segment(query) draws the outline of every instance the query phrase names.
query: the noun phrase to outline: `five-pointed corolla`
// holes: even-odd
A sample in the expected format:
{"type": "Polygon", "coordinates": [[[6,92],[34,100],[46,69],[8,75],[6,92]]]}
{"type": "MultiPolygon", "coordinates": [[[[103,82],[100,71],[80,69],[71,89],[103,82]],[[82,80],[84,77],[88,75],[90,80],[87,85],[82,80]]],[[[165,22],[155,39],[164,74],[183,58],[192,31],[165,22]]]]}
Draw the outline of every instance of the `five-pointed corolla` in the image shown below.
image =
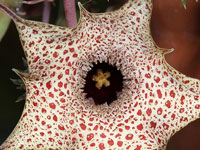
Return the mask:
{"type": "Polygon", "coordinates": [[[77,26],[73,28],[65,28],[39,22],[25,20],[17,16],[7,8],[0,4],[0,8],[10,16],[16,24],[24,51],[28,62],[29,70],[28,74],[21,73],[16,71],[18,75],[22,78],[26,86],[26,101],[23,113],[17,125],[14,130],[0,148],[5,150],[16,149],[66,149],[70,150],[75,149],[110,149],[153,150],[164,149],[170,137],[193,120],[199,118],[200,108],[200,81],[187,77],[168,65],[164,57],[165,54],[170,52],[171,50],[162,49],[157,46],[152,38],[150,30],[150,20],[152,8],[152,0],[130,0],[117,11],[97,14],[87,12],[80,4],[81,15],[80,20],[77,26]],[[105,104],[99,105],[91,104],[91,101],[87,99],[83,89],[87,72],[91,70],[93,63],[98,63],[104,62],[116,66],[121,72],[123,76],[123,88],[117,99],[109,105],[105,104]]]}

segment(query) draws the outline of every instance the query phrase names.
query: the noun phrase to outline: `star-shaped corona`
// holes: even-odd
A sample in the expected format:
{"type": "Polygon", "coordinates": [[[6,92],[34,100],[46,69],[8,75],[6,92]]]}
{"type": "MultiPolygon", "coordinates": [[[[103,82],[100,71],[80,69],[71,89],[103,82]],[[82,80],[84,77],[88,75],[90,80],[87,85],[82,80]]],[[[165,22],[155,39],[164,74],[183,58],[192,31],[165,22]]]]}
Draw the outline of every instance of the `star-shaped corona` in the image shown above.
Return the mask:
{"type": "Polygon", "coordinates": [[[101,89],[104,85],[106,87],[110,86],[110,81],[107,79],[111,76],[110,72],[107,72],[103,73],[102,69],[98,69],[95,75],[94,74],[92,78],[96,83],[96,88],[101,89]]]}
{"type": "Polygon", "coordinates": [[[156,150],[165,149],[168,141],[174,134],[189,123],[198,118],[200,113],[200,80],[189,78],[169,66],[164,57],[170,50],[159,48],[155,43],[152,38],[150,30],[150,21],[152,9],[152,0],[129,0],[117,11],[96,14],[88,12],[80,5],[81,16],[78,25],[73,28],[60,27],[48,24],[23,19],[15,15],[11,10],[0,4],[0,8],[12,18],[16,25],[29,67],[29,73],[25,74],[15,70],[18,75],[22,78],[26,86],[26,101],[22,115],[17,125],[11,134],[1,146],[0,149],[6,150],[15,149],[54,149],[65,150],[79,149],[122,150],[126,149],[135,150],[156,150]],[[118,94],[117,99],[110,104],[105,103],[100,105],[95,105],[88,99],[83,91],[87,74],[93,66],[93,64],[106,63],[117,67],[121,72],[123,76],[123,86],[122,91],[118,94]]]}

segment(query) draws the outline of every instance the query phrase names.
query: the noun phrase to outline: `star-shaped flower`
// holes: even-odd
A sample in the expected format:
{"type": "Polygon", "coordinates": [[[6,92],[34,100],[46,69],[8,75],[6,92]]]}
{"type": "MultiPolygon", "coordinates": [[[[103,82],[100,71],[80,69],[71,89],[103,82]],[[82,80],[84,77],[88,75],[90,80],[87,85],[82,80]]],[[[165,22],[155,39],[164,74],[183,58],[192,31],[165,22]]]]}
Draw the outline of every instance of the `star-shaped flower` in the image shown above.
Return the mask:
{"type": "Polygon", "coordinates": [[[28,63],[30,73],[26,74],[15,70],[18,75],[22,78],[26,86],[27,97],[23,113],[17,126],[8,138],[3,144],[0,149],[96,149],[112,149],[151,150],[164,149],[170,137],[193,120],[199,118],[200,106],[200,81],[187,77],[168,65],[164,58],[165,54],[172,50],[163,49],[159,48],[154,42],[151,36],[150,29],[150,20],[152,8],[152,0],[130,0],[117,11],[99,14],[89,13],[80,5],[81,17],[77,26],[73,28],[67,28],[31,21],[25,20],[17,16],[7,8],[0,4],[0,8],[10,15],[17,27],[28,63]],[[107,103],[96,105],[86,97],[87,93],[84,93],[85,79],[94,64],[107,63],[116,67],[120,70],[123,77],[123,86],[122,91],[118,94],[117,99],[108,105],[107,103]]]}

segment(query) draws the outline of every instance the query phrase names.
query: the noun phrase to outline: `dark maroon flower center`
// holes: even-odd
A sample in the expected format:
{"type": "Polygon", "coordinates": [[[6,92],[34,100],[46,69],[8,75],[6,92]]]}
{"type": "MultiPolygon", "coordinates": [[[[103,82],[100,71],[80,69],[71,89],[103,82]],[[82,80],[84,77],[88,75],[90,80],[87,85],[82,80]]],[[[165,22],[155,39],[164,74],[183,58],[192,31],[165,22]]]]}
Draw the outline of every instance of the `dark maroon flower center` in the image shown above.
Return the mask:
{"type": "Polygon", "coordinates": [[[95,104],[97,105],[104,104],[106,101],[108,105],[112,103],[115,100],[117,100],[117,94],[122,91],[123,83],[123,77],[121,73],[121,71],[117,70],[117,67],[110,65],[107,63],[99,63],[97,64],[93,64],[93,68],[88,72],[86,78],[85,77],[86,82],[84,88],[84,93],[87,93],[86,98],[93,98],[95,104]]]}

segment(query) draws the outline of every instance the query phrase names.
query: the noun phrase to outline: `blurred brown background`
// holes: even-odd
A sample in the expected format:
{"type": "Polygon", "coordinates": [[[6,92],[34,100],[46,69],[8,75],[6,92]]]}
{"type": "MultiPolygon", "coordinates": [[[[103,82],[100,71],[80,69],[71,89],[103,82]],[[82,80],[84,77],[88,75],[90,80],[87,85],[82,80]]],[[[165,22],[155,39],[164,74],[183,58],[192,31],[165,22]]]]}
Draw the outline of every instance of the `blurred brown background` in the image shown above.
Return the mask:
{"type": "MultiPolygon", "coordinates": [[[[200,0],[197,4],[194,0],[187,0],[187,9],[185,10],[180,0],[153,0],[153,4],[154,6],[152,20],[151,25],[153,38],[160,47],[167,48],[175,48],[175,51],[167,55],[166,58],[169,64],[184,74],[192,77],[200,79],[200,0]]],[[[200,120],[196,120],[196,121],[190,124],[172,137],[168,145],[167,150],[200,150],[200,120]]]]}
{"type": "MultiPolygon", "coordinates": [[[[200,2],[196,3],[195,0],[187,0],[187,9],[185,10],[180,0],[153,0],[154,7],[153,12],[151,25],[152,33],[154,39],[159,46],[165,48],[175,48],[175,51],[172,53],[167,55],[166,58],[169,64],[181,72],[191,77],[200,79],[200,2]]],[[[0,106],[0,145],[14,128],[16,124],[19,119],[23,109],[24,102],[17,103],[13,102],[20,96],[22,92],[17,90],[15,86],[11,82],[8,78],[18,78],[11,70],[12,68],[23,69],[23,64],[21,59],[24,55],[21,47],[16,29],[12,22],[6,35],[0,43],[0,91],[1,95],[0,106]]],[[[167,150],[200,150],[200,119],[190,124],[175,135],[169,142],[167,150]]],[[[101,0],[101,8],[104,8],[104,3],[107,3],[107,0],[101,0]]],[[[110,0],[111,5],[117,2],[114,0],[110,0]]],[[[100,5],[100,1],[95,5],[100,5]]]]}

